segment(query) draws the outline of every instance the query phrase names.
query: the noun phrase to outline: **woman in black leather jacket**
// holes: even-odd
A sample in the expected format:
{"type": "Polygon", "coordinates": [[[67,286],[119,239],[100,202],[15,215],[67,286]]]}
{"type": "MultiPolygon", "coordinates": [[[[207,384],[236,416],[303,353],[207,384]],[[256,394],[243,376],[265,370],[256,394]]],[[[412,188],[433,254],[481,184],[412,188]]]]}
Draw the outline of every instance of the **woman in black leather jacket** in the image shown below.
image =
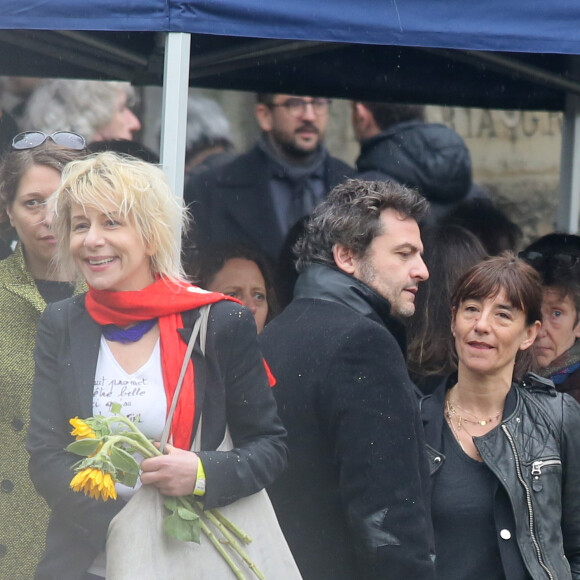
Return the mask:
{"type": "Polygon", "coordinates": [[[488,580],[555,580],[580,579],[580,407],[571,397],[557,393],[551,382],[531,374],[514,383],[514,368],[525,369],[527,355],[540,327],[542,294],[540,279],[530,266],[510,255],[487,259],[467,271],[458,282],[452,298],[452,327],[458,359],[458,372],[421,404],[432,477],[432,509],[436,542],[438,577],[445,580],[480,578],[488,580]]]}

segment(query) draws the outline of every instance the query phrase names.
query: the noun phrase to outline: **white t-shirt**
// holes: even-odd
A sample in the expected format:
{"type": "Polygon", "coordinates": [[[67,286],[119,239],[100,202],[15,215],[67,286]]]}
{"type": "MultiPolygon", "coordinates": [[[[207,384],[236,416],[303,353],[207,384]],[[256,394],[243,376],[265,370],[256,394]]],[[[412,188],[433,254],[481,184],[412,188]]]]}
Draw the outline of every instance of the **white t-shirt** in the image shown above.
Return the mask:
{"type": "MultiPolygon", "coordinates": [[[[112,353],[106,339],[102,336],[96,370],[93,397],[93,415],[111,416],[111,404],[116,403],[120,404],[122,408],[121,412],[132,420],[138,419],[137,424],[140,430],[148,437],[156,441],[160,439],[166,421],[167,403],[163,380],[160,353],[160,343],[158,339],[149,359],[142,367],[132,374],[127,373],[119,364],[112,353]]],[[[116,490],[120,497],[127,500],[133,495],[140,485],[139,480],[135,488],[129,488],[121,484],[116,484],[116,490]]],[[[136,456],[137,462],[141,461],[142,457],[136,456]]]]}
{"type": "MultiPolygon", "coordinates": [[[[138,417],[138,427],[149,438],[159,441],[165,424],[167,409],[167,402],[162,374],[160,344],[158,340],[148,361],[134,373],[129,374],[121,367],[113,355],[105,338],[101,336],[101,340],[95,376],[93,396],[93,415],[111,416],[111,405],[118,402],[122,407],[122,413],[133,420],[138,417]]],[[[98,576],[105,577],[106,563],[105,553],[101,552],[87,571],[98,576]]],[[[141,484],[139,479],[134,489],[118,483],[115,486],[118,496],[128,501],[141,484]]],[[[139,464],[143,458],[136,454],[135,458],[139,464]]]]}

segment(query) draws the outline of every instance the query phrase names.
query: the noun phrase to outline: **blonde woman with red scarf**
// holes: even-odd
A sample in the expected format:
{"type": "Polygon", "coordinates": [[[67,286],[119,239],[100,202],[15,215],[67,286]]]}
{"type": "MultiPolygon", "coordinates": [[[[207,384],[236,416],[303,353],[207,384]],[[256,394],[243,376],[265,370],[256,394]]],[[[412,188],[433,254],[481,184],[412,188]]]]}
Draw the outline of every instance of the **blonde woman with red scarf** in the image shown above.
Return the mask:
{"type": "Polygon", "coordinates": [[[71,467],[79,458],[63,450],[71,441],[69,418],[111,414],[110,404],[121,403],[125,415],[139,418],[139,426],[146,435],[159,441],[193,325],[201,306],[211,304],[205,358],[196,347],[190,361],[171,426],[171,442],[165,455],[142,461],[141,484],[156,486],[165,495],[203,494],[205,509],[219,507],[254,493],[270,484],[286,466],[285,431],[279,420],[264,364],[256,342],[256,329],[252,313],[224,295],[204,291],[186,282],[180,264],[180,232],[185,220],[181,202],[173,196],[161,170],[142,161],[106,152],[68,165],[55,198],[54,230],[59,244],[59,266],[64,273],[74,270],[88,282],[87,294],[48,306],[39,324],[35,356],[36,366],[28,441],[31,478],[52,509],[45,552],[36,572],[36,579],[74,580],[105,577],[105,540],[109,524],[134,491],[117,484],[118,501],[100,502],[70,490],[71,467]],[[235,448],[230,452],[217,451],[228,426],[235,448]],[[202,414],[200,453],[189,451],[202,414]]]}

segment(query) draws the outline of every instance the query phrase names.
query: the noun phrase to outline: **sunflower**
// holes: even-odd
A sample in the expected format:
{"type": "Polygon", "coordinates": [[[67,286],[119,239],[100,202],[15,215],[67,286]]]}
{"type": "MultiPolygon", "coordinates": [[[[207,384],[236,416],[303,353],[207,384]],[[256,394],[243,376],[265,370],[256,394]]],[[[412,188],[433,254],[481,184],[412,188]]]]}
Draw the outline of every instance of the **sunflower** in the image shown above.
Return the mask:
{"type": "Polygon", "coordinates": [[[114,484],[114,480],[110,473],[106,473],[96,468],[87,468],[78,472],[71,481],[70,486],[74,491],[78,492],[82,491],[87,495],[98,500],[101,496],[105,502],[110,498],[117,499],[117,495],[114,484]]]}
{"type": "Polygon", "coordinates": [[[73,426],[73,430],[71,431],[71,435],[75,436],[77,440],[82,439],[88,439],[86,438],[96,439],[96,435],[92,428],[84,421],[76,417],[69,420],[70,424],[73,426]]]}

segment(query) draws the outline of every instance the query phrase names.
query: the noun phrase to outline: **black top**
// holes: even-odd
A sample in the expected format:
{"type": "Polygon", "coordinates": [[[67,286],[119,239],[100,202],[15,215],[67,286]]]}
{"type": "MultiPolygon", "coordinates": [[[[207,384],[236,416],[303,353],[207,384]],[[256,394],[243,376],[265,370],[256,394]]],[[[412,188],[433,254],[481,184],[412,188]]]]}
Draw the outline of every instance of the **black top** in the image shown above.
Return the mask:
{"type": "Polygon", "coordinates": [[[72,297],[74,290],[74,285],[68,282],[57,281],[38,279],[36,279],[35,282],[39,292],[42,297],[47,304],[63,300],[72,297]]]}
{"type": "MultiPolygon", "coordinates": [[[[580,439],[569,434],[580,433],[580,407],[570,396],[558,394],[552,383],[529,372],[521,382],[513,384],[506,398],[501,427],[493,429],[483,436],[475,438],[482,459],[497,479],[498,487],[493,499],[493,510],[496,527],[495,536],[499,545],[505,575],[508,580],[546,580],[548,569],[555,580],[580,579],[580,526],[577,521],[580,507],[580,439]],[[551,473],[545,465],[540,476],[532,475],[531,465],[535,460],[558,459],[563,465],[555,464],[551,473]]],[[[447,461],[442,451],[446,421],[444,416],[446,388],[454,384],[451,376],[449,381],[421,401],[421,407],[432,486],[447,461]]],[[[456,533],[460,534],[465,531],[461,527],[456,533]]]]}
{"type": "Polygon", "coordinates": [[[459,445],[446,422],[443,431],[443,452],[446,458],[445,462],[433,480],[432,497],[432,511],[437,557],[437,578],[443,580],[464,580],[468,578],[491,580],[506,580],[500,555],[493,509],[493,499],[497,486],[497,480],[486,465],[469,457],[459,445]]]}

